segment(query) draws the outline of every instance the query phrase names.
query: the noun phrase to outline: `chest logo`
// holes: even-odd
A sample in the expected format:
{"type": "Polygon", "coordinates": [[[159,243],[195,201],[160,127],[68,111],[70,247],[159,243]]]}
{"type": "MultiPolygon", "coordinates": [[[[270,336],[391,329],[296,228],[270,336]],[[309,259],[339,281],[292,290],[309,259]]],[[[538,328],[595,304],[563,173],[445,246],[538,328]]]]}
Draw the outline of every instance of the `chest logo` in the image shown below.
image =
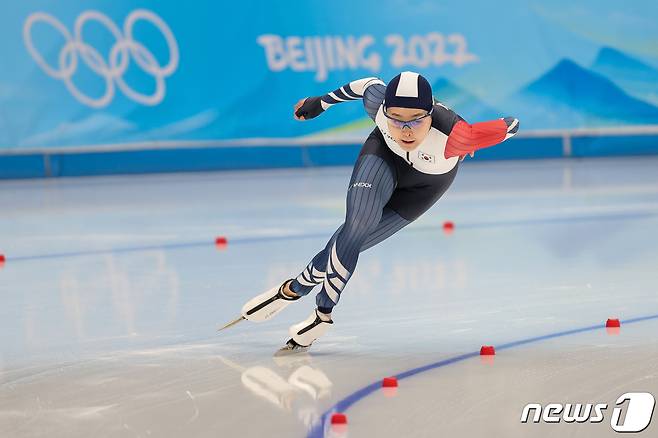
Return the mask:
{"type": "Polygon", "coordinates": [[[432,155],[425,153],[421,151],[418,151],[418,158],[423,161],[429,163],[434,163],[435,161],[435,157],[432,155]]]}

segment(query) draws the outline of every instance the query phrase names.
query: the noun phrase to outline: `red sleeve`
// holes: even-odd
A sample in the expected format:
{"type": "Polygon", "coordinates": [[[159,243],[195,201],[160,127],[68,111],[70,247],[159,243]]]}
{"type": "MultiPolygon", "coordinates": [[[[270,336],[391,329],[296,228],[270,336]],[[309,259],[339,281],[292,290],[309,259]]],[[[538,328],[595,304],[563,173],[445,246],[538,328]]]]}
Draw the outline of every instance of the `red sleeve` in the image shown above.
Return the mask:
{"type": "Polygon", "coordinates": [[[470,124],[462,120],[455,124],[448,138],[444,154],[446,159],[457,156],[462,156],[483,148],[489,147],[498,144],[505,140],[508,133],[508,123],[503,119],[470,124]]]}

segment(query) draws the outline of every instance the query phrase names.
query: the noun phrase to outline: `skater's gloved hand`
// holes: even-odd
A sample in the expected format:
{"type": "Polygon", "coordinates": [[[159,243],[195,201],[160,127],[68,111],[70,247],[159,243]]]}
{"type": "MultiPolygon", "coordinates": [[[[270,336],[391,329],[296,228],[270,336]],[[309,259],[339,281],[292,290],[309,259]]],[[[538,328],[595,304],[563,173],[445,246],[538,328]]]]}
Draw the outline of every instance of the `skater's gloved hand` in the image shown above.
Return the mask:
{"type": "Polygon", "coordinates": [[[316,117],[325,111],[321,104],[321,97],[309,97],[300,100],[295,104],[294,109],[294,118],[297,120],[308,120],[316,117]]]}

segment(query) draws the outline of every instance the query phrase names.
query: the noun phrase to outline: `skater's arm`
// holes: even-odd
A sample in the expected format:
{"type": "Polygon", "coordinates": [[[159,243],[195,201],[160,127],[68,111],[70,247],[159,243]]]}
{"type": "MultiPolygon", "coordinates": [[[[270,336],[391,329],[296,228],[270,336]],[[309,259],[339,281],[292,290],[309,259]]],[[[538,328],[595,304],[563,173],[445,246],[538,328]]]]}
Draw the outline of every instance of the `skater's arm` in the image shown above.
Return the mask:
{"type": "MultiPolygon", "coordinates": [[[[294,117],[298,120],[308,120],[316,117],[335,104],[350,101],[363,99],[366,89],[371,86],[376,85],[386,88],[382,80],[374,77],[370,77],[353,81],[333,91],[322,96],[303,98],[294,105],[294,117]]],[[[365,106],[370,115],[370,111],[369,105],[365,106]]],[[[380,101],[377,110],[381,103],[380,101]]]]}
{"type": "Polygon", "coordinates": [[[448,138],[444,154],[446,159],[457,156],[462,156],[473,153],[477,150],[495,145],[500,143],[515,135],[519,127],[519,120],[513,117],[506,117],[500,119],[484,122],[470,124],[463,120],[457,121],[452,128],[448,138]]]}

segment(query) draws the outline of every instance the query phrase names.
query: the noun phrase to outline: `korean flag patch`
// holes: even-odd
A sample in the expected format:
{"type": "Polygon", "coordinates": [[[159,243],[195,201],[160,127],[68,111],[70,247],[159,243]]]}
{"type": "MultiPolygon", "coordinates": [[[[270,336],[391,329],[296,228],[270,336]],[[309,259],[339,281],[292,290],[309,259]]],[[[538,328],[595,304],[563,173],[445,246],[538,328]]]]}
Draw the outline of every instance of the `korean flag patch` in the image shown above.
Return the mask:
{"type": "Polygon", "coordinates": [[[418,158],[428,163],[434,163],[435,161],[435,157],[432,155],[419,151],[418,154],[418,158]]]}

